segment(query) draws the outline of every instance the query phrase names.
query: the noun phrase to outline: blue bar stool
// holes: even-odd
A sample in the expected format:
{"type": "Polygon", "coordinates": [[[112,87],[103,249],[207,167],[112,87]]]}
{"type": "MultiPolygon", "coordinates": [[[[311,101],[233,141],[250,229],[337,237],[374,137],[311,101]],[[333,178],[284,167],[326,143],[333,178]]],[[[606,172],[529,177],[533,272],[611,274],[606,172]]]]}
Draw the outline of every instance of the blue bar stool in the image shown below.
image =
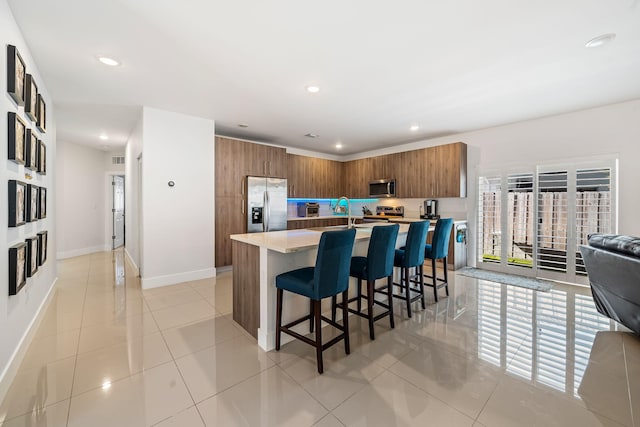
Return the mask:
{"type": "Polygon", "coordinates": [[[422,308],[425,308],[423,272],[424,254],[427,234],[430,223],[429,221],[419,221],[411,223],[408,231],[405,248],[395,250],[394,266],[401,268],[401,278],[400,283],[393,283],[401,288],[401,293],[392,296],[405,300],[409,319],[412,317],[411,308],[411,303],[421,299],[422,308]],[[415,268],[416,275],[411,276],[410,272],[410,268],[415,268]],[[410,283],[419,283],[419,288],[412,288],[410,283]],[[416,292],[418,295],[412,296],[410,292],[416,292]]]}
{"type": "MultiPolygon", "coordinates": [[[[366,257],[358,256],[351,258],[350,276],[357,278],[357,296],[349,299],[349,303],[357,300],[357,310],[349,308],[349,312],[353,313],[368,320],[369,324],[370,340],[375,340],[374,327],[374,322],[386,316],[390,317],[390,326],[394,329],[392,286],[393,264],[395,252],[395,246],[399,228],[398,223],[387,226],[379,226],[373,227],[366,257]],[[387,277],[387,287],[385,292],[388,296],[388,304],[375,300],[375,280],[387,277]],[[373,312],[374,303],[387,310],[375,316],[373,312]],[[362,280],[367,280],[367,295],[362,295],[362,280]],[[363,298],[367,301],[367,312],[363,313],[361,309],[361,302],[363,298]]],[[[333,297],[332,316],[335,321],[336,297],[333,297]]]]}
{"type": "Polygon", "coordinates": [[[430,286],[434,288],[434,293],[435,301],[438,302],[438,289],[445,286],[446,295],[449,296],[448,285],[447,256],[449,243],[453,222],[453,218],[446,218],[437,220],[431,244],[425,244],[425,259],[431,259],[432,275],[423,275],[427,278],[432,279],[432,283],[425,282],[425,286],[430,286]],[[444,277],[443,279],[437,277],[436,270],[436,260],[443,259],[444,277]]]}
{"type": "MultiPolygon", "coordinates": [[[[348,293],[350,261],[353,249],[356,232],[355,228],[350,230],[324,232],[321,236],[317,254],[315,267],[307,267],[280,274],[276,278],[277,295],[276,316],[276,350],[280,350],[281,332],[286,333],[316,348],[318,373],[323,374],[323,366],[322,351],[344,339],[346,355],[350,353],[348,323],[348,293]],[[282,306],[284,290],[308,297],[311,302],[310,314],[283,326],[282,321],[282,306]],[[343,326],[321,315],[321,299],[334,296],[342,292],[343,326]],[[292,330],[290,328],[307,320],[315,320],[315,341],[292,330]],[[322,344],[321,324],[322,320],[343,332],[326,343],[322,344]]],[[[310,330],[313,331],[313,323],[310,330]]]]}

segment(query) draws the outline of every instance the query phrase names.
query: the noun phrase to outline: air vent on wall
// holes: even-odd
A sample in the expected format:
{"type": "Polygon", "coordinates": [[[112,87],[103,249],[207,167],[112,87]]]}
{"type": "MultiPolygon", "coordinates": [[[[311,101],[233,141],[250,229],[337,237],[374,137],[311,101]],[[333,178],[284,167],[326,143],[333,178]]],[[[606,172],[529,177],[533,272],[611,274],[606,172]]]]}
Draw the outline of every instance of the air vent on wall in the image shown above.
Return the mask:
{"type": "Polygon", "coordinates": [[[121,165],[125,164],[125,157],[123,156],[113,156],[112,159],[112,164],[115,165],[121,165]]]}

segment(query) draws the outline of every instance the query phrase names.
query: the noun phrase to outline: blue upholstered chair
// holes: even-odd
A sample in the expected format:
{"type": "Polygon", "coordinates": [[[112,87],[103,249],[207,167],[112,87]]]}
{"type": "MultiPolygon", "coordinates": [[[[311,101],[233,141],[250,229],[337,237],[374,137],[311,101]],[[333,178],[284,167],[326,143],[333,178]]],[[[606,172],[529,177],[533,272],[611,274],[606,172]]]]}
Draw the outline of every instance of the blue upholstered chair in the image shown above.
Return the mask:
{"type": "Polygon", "coordinates": [[[280,274],[276,278],[277,297],[276,316],[276,350],[280,350],[281,332],[286,333],[316,348],[318,373],[323,373],[322,351],[343,339],[346,354],[350,354],[348,324],[348,312],[347,308],[348,300],[349,270],[356,232],[355,228],[347,230],[324,232],[321,236],[317,254],[315,267],[307,267],[280,274]],[[284,290],[304,296],[311,300],[311,307],[310,314],[283,326],[282,321],[282,306],[284,290]],[[321,315],[321,299],[334,296],[342,292],[343,325],[339,325],[334,321],[321,315]],[[289,329],[307,320],[315,321],[315,341],[289,329]],[[322,344],[321,324],[323,320],[343,332],[324,345],[322,344]]]}
{"type": "Polygon", "coordinates": [[[395,297],[405,300],[408,314],[408,318],[412,316],[411,311],[411,303],[420,299],[423,309],[425,308],[424,291],[423,272],[424,254],[427,234],[430,225],[429,221],[411,222],[408,232],[405,247],[395,250],[394,266],[401,268],[401,279],[399,284],[394,284],[400,286],[401,290],[401,294],[394,294],[395,297]],[[418,288],[412,288],[411,284],[414,279],[418,279],[413,282],[420,284],[418,288]],[[409,270],[415,267],[415,275],[411,276],[409,270]],[[418,293],[412,297],[411,292],[418,293]]]}
{"type": "MultiPolygon", "coordinates": [[[[374,327],[374,322],[386,316],[390,316],[390,327],[394,328],[392,285],[393,267],[395,248],[399,227],[398,223],[387,226],[379,226],[373,227],[369,243],[367,256],[358,256],[351,258],[350,276],[357,278],[357,296],[348,300],[350,302],[357,301],[357,310],[349,308],[350,312],[368,319],[369,325],[370,339],[375,340],[374,327]],[[388,295],[388,304],[375,300],[375,280],[387,278],[386,294],[388,295]],[[373,309],[374,303],[387,310],[374,317],[373,309]],[[367,295],[362,295],[362,280],[367,281],[367,295]],[[363,314],[361,303],[363,297],[367,302],[367,312],[363,314]]],[[[336,296],[334,298],[332,308],[332,316],[335,321],[336,296]]]]}
{"type": "Polygon", "coordinates": [[[438,300],[438,289],[445,286],[446,295],[449,296],[448,285],[447,256],[449,243],[453,222],[453,218],[446,218],[437,220],[431,243],[425,245],[425,259],[431,259],[432,274],[423,276],[433,280],[431,283],[425,282],[425,285],[430,286],[434,288],[434,296],[436,303],[438,300]],[[436,260],[443,259],[444,279],[437,278],[436,269],[436,260]]]}

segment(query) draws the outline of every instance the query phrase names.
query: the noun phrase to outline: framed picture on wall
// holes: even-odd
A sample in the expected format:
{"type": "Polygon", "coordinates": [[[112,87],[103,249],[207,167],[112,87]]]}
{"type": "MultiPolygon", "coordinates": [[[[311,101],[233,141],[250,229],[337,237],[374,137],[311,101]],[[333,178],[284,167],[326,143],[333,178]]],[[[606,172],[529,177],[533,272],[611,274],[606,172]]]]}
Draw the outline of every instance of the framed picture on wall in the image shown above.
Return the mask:
{"type": "Polygon", "coordinates": [[[43,98],[41,94],[37,94],[37,120],[36,125],[39,130],[44,133],[46,132],[46,105],[43,98]]]}
{"type": "Polygon", "coordinates": [[[39,149],[38,156],[38,166],[37,170],[40,174],[45,175],[46,175],[47,165],[46,146],[43,141],[39,141],[39,146],[38,144],[39,149]]]}
{"type": "Polygon", "coordinates": [[[40,260],[38,247],[39,247],[39,237],[33,237],[25,240],[27,248],[26,255],[26,276],[31,277],[37,272],[40,260]]]}
{"type": "Polygon", "coordinates": [[[26,135],[25,154],[25,167],[33,171],[37,171],[38,165],[39,143],[40,142],[37,138],[35,131],[31,129],[27,129],[26,135]]]}
{"type": "Polygon", "coordinates": [[[8,112],[8,159],[19,164],[25,164],[25,154],[26,132],[26,125],[18,115],[14,112],[8,112]]]}
{"type": "Polygon", "coordinates": [[[46,218],[47,214],[47,189],[44,187],[40,187],[39,190],[39,198],[38,215],[38,219],[42,219],[46,218]]]}
{"type": "Polygon", "coordinates": [[[48,231],[43,231],[38,233],[37,232],[38,242],[38,246],[39,262],[38,262],[40,266],[44,264],[47,258],[48,240],[48,231]]]}
{"type": "Polygon", "coordinates": [[[38,220],[38,212],[39,196],[39,192],[38,187],[32,184],[27,184],[26,201],[26,222],[34,222],[38,220]]]}
{"type": "Polygon", "coordinates": [[[27,247],[26,243],[21,243],[9,248],[9,295],[16,295],[26,283],[26,253],[27,247]]]}
{"type": "Polygon", "coordinates": [[[33,77],[31,74],[26,74],[25,83],[25,97],[24,110],[26,115],[31,121],[36,122],[38,117],[37,115],[38,103],[38,89],[33,77]]]}
{"type": "Polygon", "coordinates": [[[8,185],[8,204],[9,210],[8,227],[16,227],[26,223],[26,211],[25,203],[27,195],[27,185],[26,183],[14,180],[9,180],[8,185]]]}
{"type": "Polygon", "coordinates": [[[7,92],[20,107],[25,104],[25,84],[26,66],[16,47],[12,45],[7,45],[7,92]]]}

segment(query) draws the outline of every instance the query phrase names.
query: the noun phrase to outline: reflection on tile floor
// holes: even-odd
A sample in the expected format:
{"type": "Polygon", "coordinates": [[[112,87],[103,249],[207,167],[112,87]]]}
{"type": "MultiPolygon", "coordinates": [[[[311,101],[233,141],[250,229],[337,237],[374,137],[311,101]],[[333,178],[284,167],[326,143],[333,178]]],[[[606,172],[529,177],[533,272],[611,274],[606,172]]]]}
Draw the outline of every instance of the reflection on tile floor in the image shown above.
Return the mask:
{"type": "Polygon", "coordinates": [[[396,328],[392,331],[385,319],[376,323],[376,341],[369,341],[367,321],[350,317],[352,354],[346,357],[340,345],[325,352],[325,375],[316,374],[314,349],[299,342],[287,343],[280,352],[265,353],[232,319],[232,285],[229,271],[214,278],[145,291],[119,250],[91,255],[60,261],[57,290],[5,400],[0,405],[0,426],[312,426],[399,426],[424,425],[499,426],[543,425],[548,426],[639,426],[640,397],[640,339],[597,313],[588,288],[559,285],[545,293],[453,275],[449,296],[434,304],[431,292],[427,292],[427,310],[416,307],[412,319],[408,319],[401,303],[396,306],[396,328]]]}

